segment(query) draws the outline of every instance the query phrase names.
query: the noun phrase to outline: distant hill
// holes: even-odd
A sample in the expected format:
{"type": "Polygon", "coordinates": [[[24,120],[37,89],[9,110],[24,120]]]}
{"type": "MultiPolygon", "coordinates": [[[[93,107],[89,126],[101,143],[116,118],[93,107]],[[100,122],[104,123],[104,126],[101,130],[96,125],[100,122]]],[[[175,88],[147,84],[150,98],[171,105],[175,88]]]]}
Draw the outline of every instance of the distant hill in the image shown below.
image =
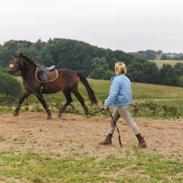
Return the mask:
{"type": "Polygon", "coordinates": [[[11,40],[6,42],[2,45],[0,45],[0,66],[5,67],[8,65],[13,54],[17,54],[22,53],[38,61],[42,64],[46,65],[50,65],[54,64],[58,67],[66,67],[72,69],[77,70],[81,72],[86,76],[90,75],[93,68],[96,67],[96,64],[102,67],[103,66],[104,70],[109,70],[113,69],[114,63],[118,60],[122,60],[128,65],[134,62],[139,62],[143,63],[145,61],[130,54],[124,52],[120,50],[115,50],[100,48],[81,41],[78,41],[69,39],[65,39],[55,38],[56,39],[51,39],[46,42],[39,40],[36,42],[11,40]]]}

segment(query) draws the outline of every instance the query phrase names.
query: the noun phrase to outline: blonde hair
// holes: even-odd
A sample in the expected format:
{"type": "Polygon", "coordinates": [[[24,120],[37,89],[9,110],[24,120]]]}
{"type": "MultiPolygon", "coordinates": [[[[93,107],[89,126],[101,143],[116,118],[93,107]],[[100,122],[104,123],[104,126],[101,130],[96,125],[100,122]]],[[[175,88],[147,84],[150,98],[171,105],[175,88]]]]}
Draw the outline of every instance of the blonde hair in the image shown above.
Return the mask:
{"type": "Polygon", "coordinates": [[[118,62],[116,62],[115,67],[114,69],[116,74],[120,74],[125,73],[126,74],[127,73],[127,69],[125,63],[120,61],[118,62]]]}

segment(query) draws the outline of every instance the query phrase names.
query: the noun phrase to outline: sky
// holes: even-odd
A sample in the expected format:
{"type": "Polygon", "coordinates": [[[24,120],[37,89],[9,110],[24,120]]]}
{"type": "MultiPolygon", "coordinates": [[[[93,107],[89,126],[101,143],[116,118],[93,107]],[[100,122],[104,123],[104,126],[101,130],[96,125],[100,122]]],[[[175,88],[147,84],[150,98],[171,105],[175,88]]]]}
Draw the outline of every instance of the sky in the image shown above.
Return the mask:
{"type": "Polygon", "coordinates": [[[131,51],[144,50],[148,49],[161,50],[165,52],[183,52],[183,0],[0,0],[0,43],[2,44],[10,39],[21,40],[35,41],[39,39],[46,41],[50,38],[66,38],[84,41],[96,46],[113,49],[114,50],[118,49],[130,52],[131,51]]]}

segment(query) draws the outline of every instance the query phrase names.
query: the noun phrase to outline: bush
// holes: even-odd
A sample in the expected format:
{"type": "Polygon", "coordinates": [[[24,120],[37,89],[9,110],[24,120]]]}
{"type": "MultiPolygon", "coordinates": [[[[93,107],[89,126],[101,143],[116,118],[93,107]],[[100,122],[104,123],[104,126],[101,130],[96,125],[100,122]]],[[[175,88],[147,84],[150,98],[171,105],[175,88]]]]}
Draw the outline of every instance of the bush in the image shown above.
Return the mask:
{"type": "Polygon", "coordinates": [[[0,93],[5,95],[15,97],[19,97],[21,95],[22,91],[21,83],[17,80],[8,74],[5,73],[0,71],[0,93]]]}
{"type": "Polygon", "coordinates": [[[167,105],[163,105],[151,102],[146,102],[148,103],[134,103],[132,106],[132,112],[135,116],[139,115],[137,116],[154,116],[152,117],[156,116],[169,117],[179,118],[180,115],[182,115],[178,109],[177,107],[167,105]]]}
{"type": "Polygon", "coordinates": [[[170,85],[176,85],[176,75],[174,71],[174,69],[171,65],[167,64],[163,64],[162,68],[160,70],[161,84],[170,85]]]}

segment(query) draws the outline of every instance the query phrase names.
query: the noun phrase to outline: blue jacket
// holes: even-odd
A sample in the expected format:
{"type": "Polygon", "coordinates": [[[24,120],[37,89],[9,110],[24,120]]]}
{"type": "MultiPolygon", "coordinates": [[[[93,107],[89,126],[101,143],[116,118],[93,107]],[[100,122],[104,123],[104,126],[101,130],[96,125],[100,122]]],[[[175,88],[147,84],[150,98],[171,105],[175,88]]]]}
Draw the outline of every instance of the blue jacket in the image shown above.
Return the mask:
{"type": "Polygon", "coordinates": [[[111,83],[109,94],[106,100],[105,101],[104,106],[109,107],[118,107],[127,106],[131,104],[132,102],[132,96],[131,83],[128,77],[123,74],[119,74],[121,75],[116,75],[116,76],[112,78],[112,85],[111,83]]]}

